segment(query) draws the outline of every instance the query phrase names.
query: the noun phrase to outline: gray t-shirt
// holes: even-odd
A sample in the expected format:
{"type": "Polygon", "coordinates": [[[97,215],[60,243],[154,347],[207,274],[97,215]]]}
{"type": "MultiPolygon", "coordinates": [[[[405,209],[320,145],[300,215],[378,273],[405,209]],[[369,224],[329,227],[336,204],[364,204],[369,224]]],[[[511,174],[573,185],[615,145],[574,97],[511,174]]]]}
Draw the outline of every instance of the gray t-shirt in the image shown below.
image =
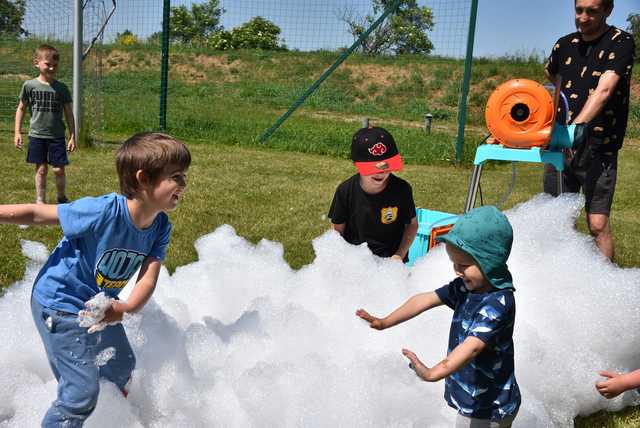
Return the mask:
{"type": "Polygon", "coordinates": [[[42,83],[36,78],[25,82],[22,87],[19,97],[28,108],[31,117],[30,122],[29,136],[33,137],[49,139],[65,138],[65,127],[63,119],[63,106],[68,103],[72,102],[71,96],[67,86],[55,79],[51,84],[42,83]]]}

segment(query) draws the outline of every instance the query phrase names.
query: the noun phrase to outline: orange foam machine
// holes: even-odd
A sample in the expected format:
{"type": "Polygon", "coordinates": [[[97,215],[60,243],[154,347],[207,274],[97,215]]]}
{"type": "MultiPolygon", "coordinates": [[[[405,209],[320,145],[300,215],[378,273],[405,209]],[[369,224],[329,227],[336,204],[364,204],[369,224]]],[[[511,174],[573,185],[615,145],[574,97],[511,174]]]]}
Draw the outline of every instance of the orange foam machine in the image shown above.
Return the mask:
{"type": "Polygon", "coordinates": [[[491,95],[486,105],[485,116],[487,127],[491,133],[494,140],[489,142],[497,143],[509,148],[516,148],[545,147],[549,144],[555,116],[557,101],[555,104],[548,90],[542,85],[534,81],[526,79],[515,79],[506,82],[497,87],[491,95]]]}

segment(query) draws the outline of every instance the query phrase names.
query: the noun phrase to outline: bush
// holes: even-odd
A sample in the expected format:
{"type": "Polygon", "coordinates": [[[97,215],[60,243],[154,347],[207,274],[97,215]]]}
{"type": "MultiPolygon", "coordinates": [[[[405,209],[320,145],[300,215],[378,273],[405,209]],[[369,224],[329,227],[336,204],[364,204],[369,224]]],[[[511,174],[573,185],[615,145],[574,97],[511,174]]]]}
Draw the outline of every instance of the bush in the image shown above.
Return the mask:
{"type": "Polygon", "coordinates": [[[126,46],[130,46],[138,44],[139,42],[138,38],[128,29],[121,33],[117,33],[115,40],[115,43],[119,45],[126,46]]]}
{"type": "Polygon", "coordinates": [[[231,32],[231,37],[234,49],[261,49],[270,50],[285,49],[284,45],[279,45],[279,35],[281,31],[279,27],[270,21],[259,16],[252,19],[246,23],[238,27],[234,28],[231,32]]]}

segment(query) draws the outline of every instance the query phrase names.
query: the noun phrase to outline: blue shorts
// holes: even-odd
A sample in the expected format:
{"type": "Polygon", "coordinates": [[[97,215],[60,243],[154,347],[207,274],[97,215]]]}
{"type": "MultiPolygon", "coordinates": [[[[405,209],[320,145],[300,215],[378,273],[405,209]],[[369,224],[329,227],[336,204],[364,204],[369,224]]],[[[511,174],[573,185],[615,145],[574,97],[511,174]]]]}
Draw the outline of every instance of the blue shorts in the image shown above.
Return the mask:
{"type": "Polygon", "coordinates": [[[66,142],[64,138],[52,139],[46,139],[29,136],[29,142],[27,156],[27,163],[42,164],[48,163],[54,167],[61,167],[69,164],[67,152],[66,142]]]}

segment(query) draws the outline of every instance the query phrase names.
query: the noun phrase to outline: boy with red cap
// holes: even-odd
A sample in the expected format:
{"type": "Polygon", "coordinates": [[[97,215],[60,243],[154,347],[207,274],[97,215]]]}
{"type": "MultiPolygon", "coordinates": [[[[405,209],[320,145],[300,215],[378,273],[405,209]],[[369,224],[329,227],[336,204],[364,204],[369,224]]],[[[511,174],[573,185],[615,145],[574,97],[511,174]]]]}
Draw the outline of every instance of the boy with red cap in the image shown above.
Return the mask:
{"type": "Polygon", "coordinates": [[[389,257],[406,261],[408,251],[416,235],[418,226],[411,186],[404,180],[390,173],[402,169],[403,163],[392,135],[381,127],[361,128],[354,134],[351,146],[351,158],[359,172],[340,184],[335,193],[328,215],[332,222],[332,228],[340,233],[347,242],[356,245],[366,242],[373,254],[382,257],[389,257]]]}

